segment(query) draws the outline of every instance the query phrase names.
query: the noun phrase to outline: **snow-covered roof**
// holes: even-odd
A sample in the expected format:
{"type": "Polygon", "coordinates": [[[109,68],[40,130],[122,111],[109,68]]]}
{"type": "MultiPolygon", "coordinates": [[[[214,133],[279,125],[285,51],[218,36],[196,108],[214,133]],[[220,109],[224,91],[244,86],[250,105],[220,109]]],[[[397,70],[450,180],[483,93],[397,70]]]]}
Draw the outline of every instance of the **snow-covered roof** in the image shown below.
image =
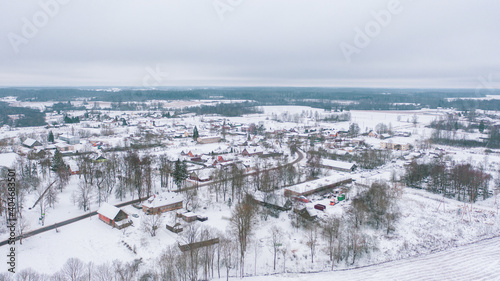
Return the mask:
{"type": "Polygon", "coordinates": [[[31,138],[27,138],[23,143],[23,145],[25,145],[29,147],[33,146],[37,141],[36,140],[31,138]]]}
{"type": "Polygon", "coordinates": [[[79,171],[79,168],[76,162],[77,161],[72,160],[68,162],[68,166],[69,165],[71,170],[74,172],[79,171]]]}
{"type": "Polygon", "coordinates": [[[286,190],[289,190],[300,194],[315,190],[322,187],[331,185],[352,179],[351,177],[339,177],[337,174],[336,176],[332,176],[319,179],[299,184],[289,187],[286,188],[286,190]]]}
{"type": "Polygon", "coordinates": [[[147,200],[142,205],[148,208],[154,208],[169,205],[176,203],[182,202],[183,201],[183,197],[175,193],[162,193],[164,194],[154,195],[152,196],[147,200]]]}
{"type": "Polygon", "coordinates": [[[247,147],[245,148],[249,154],[262,153],[265,151],[259,146],[255,146],[257,147],[247,147]]]}
{"type": "Polygon", "coordinates": [[[322,165],[331,167],[343,169],[348,170],[352,169],[355,164],[353,163],[344,162],[335,160],[327,159],[321,159],[321,163],[322,165]]]}
{"type": "Polygon", "coordinates": [[[101,206],[97,212],[97,213],[102,215],[110,219],[114,219],[118,214],[120,211],[120,209],[108,203],[104,202],[101,206]]]}
{"type": "Polygon", "coordinates": [[[0,155],[0,166],[6,167],[9,168],[14,168],[15,163],[18,155],[15,153],[3,153],[1,154],[0,155]]]}

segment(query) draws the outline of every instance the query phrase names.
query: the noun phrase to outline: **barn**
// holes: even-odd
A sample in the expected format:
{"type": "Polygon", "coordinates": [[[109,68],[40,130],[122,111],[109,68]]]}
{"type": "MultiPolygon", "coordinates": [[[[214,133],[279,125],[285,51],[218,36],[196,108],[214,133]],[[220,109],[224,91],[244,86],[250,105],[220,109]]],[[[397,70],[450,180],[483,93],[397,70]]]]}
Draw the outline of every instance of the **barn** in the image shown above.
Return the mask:
{"type": "Polygon", "coordinates": [[[331,176],[327,177],[302,183],[292,186],[288,187],[284,189],[284,196],[288,197],[293,196],[308,196],[312,194],[317,193],[329,189],[347,184],[352,182],[352,178],[348,177],[331,176]]]}
{"type": "Polygon", "coordinates": [[[183,199],[180,195],[173,193],[166,193],[159,195],[154,195],[144,202],[142,206],[143,211],[147,214],[156,214],[179,209],[183,208],[183,199]]]}
{"type": "Polygon", "coordinates": [[[119,229],[125,228],[126,227],[132,224],[132,220],[127,220],[128,216],[125,212],[118,208],[108,203],[104,202],[101,206],[97,212],[100,220],[101,220],[107,224],[108,224],[119,229]]]}
{"type": "Polygon", "coordinates": [[[321,159],[321,162],[320,167],[344,172],[351,172],[355,170],[357,166],[355,164],[346,162],[339,161],[328,159],[321,159]]]}
{"type": "Polygon", "coordinates": [[[30,148],[34,148],[36,146],[42,146],[42,145],[39,141],[29,138],[28,138],[21,144],[24,146],[30,148]]]}

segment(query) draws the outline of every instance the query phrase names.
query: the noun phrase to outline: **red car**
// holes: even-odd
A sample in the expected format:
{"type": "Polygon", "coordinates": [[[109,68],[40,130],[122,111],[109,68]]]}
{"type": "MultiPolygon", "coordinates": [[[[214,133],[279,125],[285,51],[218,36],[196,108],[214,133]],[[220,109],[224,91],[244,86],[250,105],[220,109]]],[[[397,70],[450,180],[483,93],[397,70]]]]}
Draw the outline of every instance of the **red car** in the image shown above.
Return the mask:
{"type": "Polygon", "coordinates": [[[324,211],[326,208],[326,206],[321,204],[318,204],[314,205],[314,208],[319,210],[324,211]]]}

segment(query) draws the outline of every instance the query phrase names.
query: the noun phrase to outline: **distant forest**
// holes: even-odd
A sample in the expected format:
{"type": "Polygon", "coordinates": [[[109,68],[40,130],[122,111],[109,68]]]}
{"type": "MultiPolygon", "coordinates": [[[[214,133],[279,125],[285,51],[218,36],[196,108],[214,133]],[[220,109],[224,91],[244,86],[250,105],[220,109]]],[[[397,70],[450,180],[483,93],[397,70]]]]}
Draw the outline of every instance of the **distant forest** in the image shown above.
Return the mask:
{"type": "MultiPolygon", "coordinates": [[[[373,88],[308,88],[286,87],[224,87],[222,88],[196,88],[192,89],[178,88],[155,90],[149,90],[125,88],[117,92],[111,92],[93,89],[61,88],[0,88],[0,97],[15,96],[22,101],[57,101],[61,103],[54,105],[55,110],[63,110],[72,107],[66,102],[78,99],[85,99],[90,103],[94,101],[105,101],[112,102],[116,105],[130,105],[130,101],[141,103],[151,100],[244,100],[253,101],[250,109],[248,102],[233,106],[206,106],[195,108],[190,108],[189,111],[199,114],[209,114],[214,113],[229,116],[235,116],[259,111],[256,106],[273,105],[300,105],[331,110],[416,110],[424,108],[453,108],[463,111],[475,109],[492,110],[500,110],[500,100],[466,99],[485,97],[486,91],[477,92],[473,89],[395,89],[373,88]]],[[[500,95],[500,90],[486,93],[500,95]]],[[[17,127],[22,125],[24,121],[19,121],[17,127]]],[[[5,113],[2,114],[3,122],[5,123],[5,113]]]]}
{"type": "Polygon", "coordinates": [[[4,102],[0,102],[0,126],[7,125],[14,127],[42,126],[46,124],[44,120],[45,114],[38,110],[29,108],[21,107],[12,107],[8,104],[4,102]]]}
{"type": "MultiPolygon", "coordinates": [[[[144,102],[150,100],[181,100],[202,99],[207,100],[214,99],[235,100],[235,99],[256,101],[261,105],[305,105],[327,109],[336,108],[367,110],[407,110],[425,108],[455,108],[459,110],[481,109],[490,110],[500,110],[500,100],[464,100],[455,98],[478,98],[486,96],[484,92],[479,93],[472,89],[395,89],[373,88],[307,88],[285,87],[229,87],[225,88],[218,88],[188,89],[176,88],[161,90],[146,90],[124,89],[118,92],[97,91],[92,89],[60,88],[0,88],[0,97],[14,96],[23,101],[69,101],[78,98],[84,98],[90,101],[106,101],[119,103],[128,102],[144,102]],[[354,101],[348,105],[346,101],[354,101]]],[[[500,94],[500,92],[492,92],[488,94],[500,94]]]]}

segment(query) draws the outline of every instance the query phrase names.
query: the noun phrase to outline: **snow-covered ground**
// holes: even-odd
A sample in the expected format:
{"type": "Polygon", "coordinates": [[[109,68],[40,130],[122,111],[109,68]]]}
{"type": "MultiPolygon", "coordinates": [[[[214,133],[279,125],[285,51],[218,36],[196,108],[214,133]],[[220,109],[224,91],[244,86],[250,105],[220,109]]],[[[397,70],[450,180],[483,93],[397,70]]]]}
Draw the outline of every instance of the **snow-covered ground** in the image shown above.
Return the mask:
{"type": "MultiPolygon", "coordinates": [[[[229,280],[263,281],[304,281],[327,280],[346,280],[350,281],[363,280],[417,280],[424,281],[433,280],[437,281],[442,280],[461,280],[465,281],[476,280],[500,280],[500,272],[498,269],[500,265],[500,237],[496,237],[491,239],[487,239],[467,245],[453,248],[417,257],[363,267],[325,272],[304,274],[287,273],[268,276],[247,277],[242,279],[238,278],[232,278],[229,280]]],[[[226,280],[225,278],[215,280],[226,280]]]]}

